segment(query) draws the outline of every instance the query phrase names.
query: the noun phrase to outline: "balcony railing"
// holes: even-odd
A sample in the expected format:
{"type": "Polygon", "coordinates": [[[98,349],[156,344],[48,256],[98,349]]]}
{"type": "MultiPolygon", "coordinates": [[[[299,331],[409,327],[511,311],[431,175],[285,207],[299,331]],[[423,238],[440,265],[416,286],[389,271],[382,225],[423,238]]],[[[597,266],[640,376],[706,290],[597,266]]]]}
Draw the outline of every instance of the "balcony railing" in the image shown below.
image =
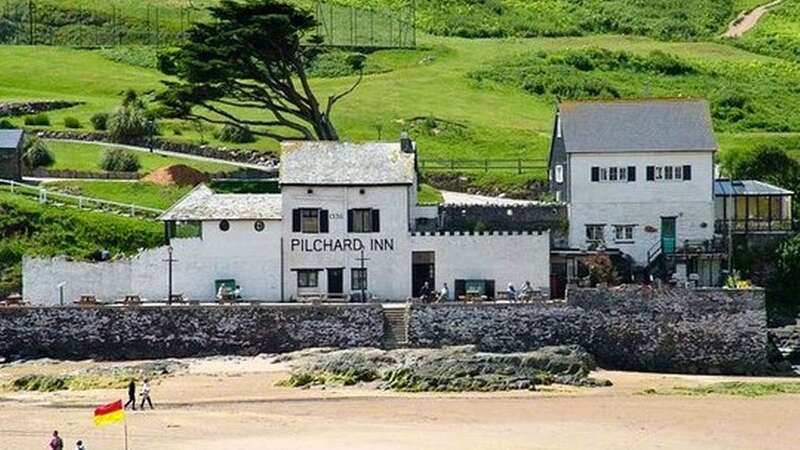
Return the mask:
{"type": "Polygon", "coordinates": [[[736,220],[717,220],[715,224],[715,229],[716,233],[721,234],[729,232],[737,233],[758,232],[790,232],[797,228],[793,220],[789,219],[775,219],[771,220],[763,219],[738,219],[736,220]]]}

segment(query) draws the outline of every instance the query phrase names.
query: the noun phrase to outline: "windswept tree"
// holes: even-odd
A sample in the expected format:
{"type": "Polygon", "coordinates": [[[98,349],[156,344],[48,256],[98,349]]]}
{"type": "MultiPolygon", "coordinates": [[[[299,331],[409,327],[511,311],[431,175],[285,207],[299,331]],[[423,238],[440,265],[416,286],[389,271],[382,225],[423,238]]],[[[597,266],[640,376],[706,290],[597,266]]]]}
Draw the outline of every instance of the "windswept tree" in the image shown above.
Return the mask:
{"type": "Polygon", "coordinates": [[[324,104],[317,99],[310,85],[306,72],[307,65],[319,52],[320,40],[311,34],[317,23],[309,12],[275,0],[222,0],[218,6],[210,7],[211,21],[194,25],[188,32],[188,41],[172,54],[170,64],[163,64],[180,80],[164,82],[168,88],[159,98],[168,116],[250,129],[253,134],[281,140],[300,137],[309,140],[338,140],[338,135],[331,119],[331,112],[337,102],[356,88],[362,79],[363,73],[349,89],[328,97],[324,104]],[[261,110],[262,114],[254,114],[254,110],[261,110]]]}

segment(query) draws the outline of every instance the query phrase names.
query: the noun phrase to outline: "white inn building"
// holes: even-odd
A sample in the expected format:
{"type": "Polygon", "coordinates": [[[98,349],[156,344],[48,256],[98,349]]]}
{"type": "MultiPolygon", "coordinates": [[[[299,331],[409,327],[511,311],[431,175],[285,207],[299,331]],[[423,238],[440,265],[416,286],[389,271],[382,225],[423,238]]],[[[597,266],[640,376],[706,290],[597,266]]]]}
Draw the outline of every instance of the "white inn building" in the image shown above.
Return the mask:
{"type": "Polygon", "coordinates": [[[310,299],[403,301],[418,296],[424,283],[438,291],[446,282],[453,300],[476,294],[497,299],[510,283],[519,289],[527,280],[543,295],[562,296],[565,285],[587,276],[585,258],[602,253],[611,255],[624,279],[659,277],[702,286],[719,285],[730,266],[731,252],[737,241],[746,243],[792,231],[791,192],[761,182],[716,179],[714,159],[717,148],[707,102],[700,100],[665,100],[561,103],[556,116],[549,163],[550,189],[557,202],[523,207],[458,205],[428,206],[418,204],[418,168],[415,144],[407,137],[396,143],[295,142],[283,144],[278,194],[225,194],[200,185],[162,215],[169,246],[144,251],[132,258],[98,263],[74,262],[61,259],[24,258],[23,265],[23,296],[31,302],[45,304],[92,294],[101,300],[117,300],[133,294],[148,299],[165,299],[171,282],[172,292],[188,300],[213,301],[221,285],[240,288],[243,300],[282,302],[310,299]]]}

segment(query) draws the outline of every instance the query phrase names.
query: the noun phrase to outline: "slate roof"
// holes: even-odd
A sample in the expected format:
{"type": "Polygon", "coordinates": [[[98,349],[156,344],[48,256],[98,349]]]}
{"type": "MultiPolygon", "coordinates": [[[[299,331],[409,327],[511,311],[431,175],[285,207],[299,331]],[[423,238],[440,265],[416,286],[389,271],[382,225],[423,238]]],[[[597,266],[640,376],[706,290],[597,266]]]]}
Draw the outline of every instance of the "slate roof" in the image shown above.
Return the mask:
{"type": "Polygon", "coordinates": [[[191,221],[214,220],[280,220],[282,207],[280,194],[222,194],[216,193],[202,183],[158,218],[163,221],[191,221]]]}
{"type": "Polygon", "coordinates": [[[793,195],[794,192],[761,181],[753,180],[737,180],[719,179],[714,181],[714,196],[762,196],[773,195],[784,196],[793,195]]]}
{"type": "Polygon", "coordinates": [[[0,130],[0,149],[17,149],[22,139],[23,135],[23,130],[0,130]]]}
{"type": "Polygon", "coordinates": [[[358,144],[338,142],[308,142],[299,142],[285,143],[282,148],[280,183],[284,185],[383,185],[412,184],[415,179],[415,154],[402,152],[400,143],[374,143],[358,144]]]}
{"type": "Polygon", "coordinates": [[[563,138],[567,153],[609,153],[649,151],[714,151],[718,148],[712,127],[709,105],[705,100],[689,99],[629,100],[625,101],[587,101],[563,102],[559,107],[563,138]]]}

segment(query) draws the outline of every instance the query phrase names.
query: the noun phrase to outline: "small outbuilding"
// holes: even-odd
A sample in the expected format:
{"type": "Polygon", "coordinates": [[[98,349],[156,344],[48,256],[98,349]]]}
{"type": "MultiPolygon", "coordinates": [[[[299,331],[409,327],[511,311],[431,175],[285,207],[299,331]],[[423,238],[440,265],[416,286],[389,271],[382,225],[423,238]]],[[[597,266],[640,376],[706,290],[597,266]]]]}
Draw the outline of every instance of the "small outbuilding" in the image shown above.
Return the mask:
{"type": "Polygon", "coordinates": [[[0,130],[0,179],[4,179],[17,181],[21,180],[22,174],[22,149],[24,132],[21,130],[0,130]]]}

